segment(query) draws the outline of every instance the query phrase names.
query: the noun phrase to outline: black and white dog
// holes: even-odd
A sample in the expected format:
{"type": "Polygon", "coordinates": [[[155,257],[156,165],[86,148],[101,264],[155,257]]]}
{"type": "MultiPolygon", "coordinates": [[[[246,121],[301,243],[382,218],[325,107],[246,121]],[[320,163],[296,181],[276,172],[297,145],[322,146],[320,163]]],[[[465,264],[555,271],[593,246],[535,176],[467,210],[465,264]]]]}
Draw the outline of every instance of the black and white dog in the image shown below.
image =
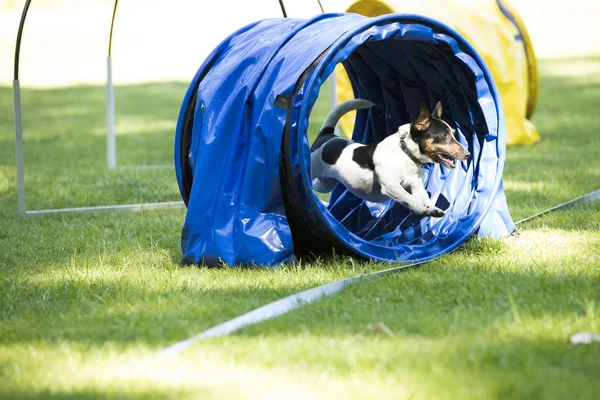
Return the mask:
{"type": "Polygon", "coordinates": [[[339,104],[327,117],[317,138],[311,148],[312,188],[321,193],[331,192],[338,183],[342,183],[350,192],[362,199],[373,202],[383,202],[391,199],[407,207],[416,214],[422,216],[442,217],[445,213],[431,201],[424,187],[423,180],[423,166],[427,163],[439,163],[449,168],[455,168],[454,161],[467,159],[471,154],[454,137],[454,129],[441,119],[443,106],[438,101],[432,114],[425,104],[421,103],[419,114],[413,122],[400,126],[396,133],[377,143],[362,144],[334,135],[334,128],[343,115],[353,110],[369,108],[374,104],[359,98],[339,104]]]}

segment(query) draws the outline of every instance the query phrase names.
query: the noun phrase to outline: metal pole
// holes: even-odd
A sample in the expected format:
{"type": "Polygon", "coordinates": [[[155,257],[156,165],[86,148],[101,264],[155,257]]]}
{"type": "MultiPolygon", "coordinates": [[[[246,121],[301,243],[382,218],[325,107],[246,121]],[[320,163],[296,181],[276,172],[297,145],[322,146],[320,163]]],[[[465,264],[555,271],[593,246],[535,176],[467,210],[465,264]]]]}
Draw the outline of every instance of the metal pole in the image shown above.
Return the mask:
{"type": "Polygon", "coordinates": [[[14,108],[15,140],[16,163],[17,175],[17,192],[18,214],[23,217],[26,213],[25,190],[24,159],[23,142],[22,121],[21,98],[20,84],[18,79],[13,80],[14,108]]]}
{"type": "Polygon", "coordinates": [[[112,78],[112,64],[111,57],[110,54],[107,58],[107,72],[106,95],[106,110],[107,144],[107,164],[108,168],[112,169],[116,168],[116,147],[115,124],[115,109],[114,88],[112,78]]]}
{"type": "Polygon", "coordinates": [[[17,192],[18,214],[22,216],[26,215],[25,188],[24,163],[23,141],[22,120],[22,115],[21,94],[19,78],[19,65],[21,41],[27,14],[30,6],[31,0],[27,0],[24,6],[18,30],[15,48],[13,85],[15,129],[15,144],[16,158],[17,180],[17,192]]]}
{"type": "Polygon", "coordinates": [[[171,202],[151,203],[130,204],[118,205],[98,206],[55,209],[39,210],[27,211],[26,216],[36,216],[48,214],[67,213],[82,213],[91,212],[114,211],[127,211],[138,212],[148,210],[174,208],[186,208],[185,204],[181,201],[169,201],[171,202]]]}
{"type": "Polygon", "coordinates": [[[106,101],[106,118],[107,140],[107,167],[110,169],[116,168],[117,157],[116,156],[115,116],[115,107],[114,88],[112,76],[112,60],[111,56],[112,48],[112,42],[114,23],[118,4],[118,0],[115,0],[111,22],[109,38],[107,61],[106,101]]]}

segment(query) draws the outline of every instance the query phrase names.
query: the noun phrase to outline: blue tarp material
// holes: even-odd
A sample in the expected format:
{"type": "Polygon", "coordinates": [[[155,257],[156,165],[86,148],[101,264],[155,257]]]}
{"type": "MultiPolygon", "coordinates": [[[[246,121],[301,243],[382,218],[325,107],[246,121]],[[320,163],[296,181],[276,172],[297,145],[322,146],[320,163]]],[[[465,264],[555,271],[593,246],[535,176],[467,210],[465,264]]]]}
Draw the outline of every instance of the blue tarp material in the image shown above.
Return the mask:
{"type": "Polygon", "coordinates": [[[451,251],[474,233],[503,237],[514,230],[502,186],[505,145],[505,126],[501,103],[490,72],[474,49],[455,30],[423,16],[396,14],[370,18],[352,14],[324,14],[311,19],[273,19],[256,22],[237,31],[219,45],[202,65],[191,83],[183,102],[176,132],[175,163],[181,194],[188,208],[182,235],[182,255],[185,263],[244,265],[277,265],[291,258],[296,250],[338,247],[362,257],[378,260],[406,262],[426,260],[451,251]],[[322,84],[340,61],[346,67],[357,97],[369,99],[376,104],[373,108],[358,112],[353,139],[364,143],[382,139],[413,118],[422,100],[433,106],[438,99],[445,105],[443,118],[457,130],[461,142],[467,145],[472,156],[451,171],[436,164],[427,166],[426,189],[447,214],[442,219],[418,218],[395,202],[376,204],[364,202],[349,193],[340,185],[335,189],[327,206],[314,196],[310,184],[309,116],[322,84]]]}

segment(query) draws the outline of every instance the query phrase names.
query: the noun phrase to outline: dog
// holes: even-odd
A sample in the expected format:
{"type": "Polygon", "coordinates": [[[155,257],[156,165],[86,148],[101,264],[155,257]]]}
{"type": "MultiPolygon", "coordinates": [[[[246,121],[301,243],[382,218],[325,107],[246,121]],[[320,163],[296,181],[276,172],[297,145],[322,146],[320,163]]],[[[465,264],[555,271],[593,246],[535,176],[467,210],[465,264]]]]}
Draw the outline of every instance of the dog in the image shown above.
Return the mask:
{"type": "Polygon", "coordinates": [[[455,168],[454,160],[467,160],[470,156],[470,152],[455,139],[455,131],[442,118],[442,104],[438,101],[433,112],[422,102],[417,117],[410,123],[400,126],[397,132],[376,143],[362,144],[334,135],[334,129],[341,117],[350,111],[372,107],[374,103],[361,99],[355,99],[340,104],[328,115],[316,139],[311,147],[312,185],[314,190],[321,193],[330,193],[340,182],[354,195],[364,200],[379,203],[391,199],[405,206],[414,213],[420,216],[443,217],[444,211],[436,207],[429,197],[423,183],[423,166],[428,163],[438,163],[450,169],[455,168]]]}

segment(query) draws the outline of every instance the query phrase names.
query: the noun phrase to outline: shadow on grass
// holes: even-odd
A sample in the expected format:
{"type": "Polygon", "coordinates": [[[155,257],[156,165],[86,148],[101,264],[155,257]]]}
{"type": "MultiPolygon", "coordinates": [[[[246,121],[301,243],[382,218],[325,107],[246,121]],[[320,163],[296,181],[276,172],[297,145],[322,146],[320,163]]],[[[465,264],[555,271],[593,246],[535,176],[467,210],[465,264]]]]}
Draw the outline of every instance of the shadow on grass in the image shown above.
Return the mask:
{"type": "MultiPolygon", "coordinates": [[[[4,345],[33,341],[102,343],[107,341],[120,343],[141,342],[153,346],[163,346],[192,335],[274,300],[318,284],[311,275],[321,267],[317,265],[304,270],[291,268],[277,270],[261,269],[244,270],[236,269],[206,270],[192,267],[176,268],[169,259],[177,250],[177,241],[164,233],[153,234],[165,229],[146,222],[135,229],[146,229],[149,235],[142,239],[126,236],[117,241],[119,229],[107,221],[94,227],[98,232],[115,231],[100,234],[90,246],[82,236],[84,228],[70,232],[70,237],[48,249],[42,246],[31,260],[5,270],[2,292],[3,341],[4,345]],[[43,320],[44,330],[35,329],[43,320]]],[[[585,311],[585,299],[600,302],[600,276],[583,273],[583,269],[552,271],[547,269],[563,265],[594,264],[585,254],[595,254],[600,247],[600,237],[590,235],[587,242],[578,243],[577,251],[556,251],[533,256],[511,254],[508,245],[492,240],[471,241],[460,251],[422,267],[381,279],[366,281],[349,289],[345,293],[278,319],[274,325],[250,327],[237,335],[295,334],[300,331],[340,337],[365,334],[364,328],[374,317],[393,321],[391,328],[400,327],[406,333],[432,338],[483,329],[499,321],[512,320],[510,296],[514,296],[514,304],[521,312],[534,317],[575,314],[585,311]],[[355,315],[353,309],[362,310],[355,315]]],[[[561,231],[566,238],[570,232],[585,232],[585,226],[579,226],[571,231],[561,231]]],[[[371,269],[386,268],[390,265],[371,265],[371,269]]]]}
{"type": "MultiPolygon", "coordinates": [[[[479,274],[474,268],[452,272],[426,267],[380,281],[364,282],[350,288],[341,295],[326,299],[274,320],[247,328],[228,337],[197,344],[182,354],[176,361],[189,358],[195,363],[184,369],[192,381],[198,364],[211,363],[206,358],[233,360],[236,367],[252,371],[282,368],[308,384],[318,378],[322,371],[331,371],[336,379],[358,379],[377,383],[380,375],[420,393],[422,398],[439,398],[434,391],[443,389],[451,393],[474,393],[483,398],[594,398],[600,346],[571,349],[566,342],[567,333],[559,325],[586,328],[580,321],[589,311],[584,300],[599,302],[600,279],[573,273],[554,275],[535,272],[532,263],[521,273],[496,271],[479,274]],[[382,321],[397,335],[393,338],[367,330],[366,324],[382,321]]],[[[50,349],[69,349],[69,354],[99,353],[107,343],[118,352],[136,344],[150,351],[183,339],[257,306],[257,298],[264,302],[274,291],[265,288],[225,289],[177,288],[155,290],[139,287],[122,288],[122,297],[115,288],[120,283],[55,284],[20,285],[24,318],[2,317],[2,341],[5,349],[44,346],[50,349]],[[74,297],[64,304],[55,303],[57,291],[61,298],[67,291],[74,297]],[[41,298],[51,307],[67,310],[58,314],[42,307],[41,298]],[[33,320],[44,329],[31,329],[33,320]]],[[[111,398],[126,395],[132,398],[143,397],[147,392],[119,392],[119,384],[128,385],[128,375],[114,380],[110,389],[72,390],[79,397],[111,398]]],[[[47,361],[34,368],[50,376],[56,365],[47,361]]],[[[152,384],[151,395],[166,393],[162,385],[170,382],[161,380],[152,384]]],[[[151,370],[163,365],[164,360],[156,359],[144,364],[151,370]]],[[[213,394],[203,386],[192,390],[193,396],[213,394]]],[[[135,382],[153,381],[138,373],[135,382]]],[[[183,367],[175,365],[169,372],[176,375],[183,367]]],[[[10,394],[29,398],[17,390],[10,394]]],[[[177,397],[182,398],[190,394],[184,390],[177,397]]],[[[235,376],[226,381],[235,385],[235,376]]],[[[69,395],[71,390],[54,392],[69,395]]],[[[99,386],[93,379],[91,387],[99,386]]],[[[96,379],[104,375],[99,370],[96,379]]]]}
{"type": "MultiPolygon", "coordinates": [[[[496,343],[478,342],[455,343],[451,348],[447,343],[403,343],[404,338],[364,341],[354,338],[341,342],[335,338],[321,337],[317,351],[307,352],[305,346],[294,346],[295,341],[271,336],[269,345],[258,354],[248,349],[248,345],[263,345],[259,339],[243,343],[235,340],[194,349],[180,357],[181,361],[168,363],[163,360],[147,358],[144,368],[152,372],[145,376],[143,372],[130,371],[124,376],[100,370],[94,380],[81,382],[78,371],[71,371],[72,365],[65,372],[74,374],[74,387],[58,388],[51,390],[4,390],[8,398],[164,398],[289,398],[289,393],[306,392],[298,398],[332,398],[327,396],[312,397],[321,392],[337,393],[336,398],[354,398],[351,393],[361,393],[362,398],[522,398],[532,399],[563,398],[594,399],[598,389],[593,375],[598,370],[596,362],[600,348],[569,348],[564,341],[543,339],[508,338],[496,343]],[[226,369],[217,361],[218,368],[211,370],[206,366],[220,356],[237,362],[226,369]],[[100,384],[105,376],[111,377],[109,386],[100,384]],[[323,371],[328,371],[328,379],[323,379],[323,371]]],[[[47,378],[52,378],[51,367],[47,362],[37,366],[47,378]]],[[[111,367],[111,363],[102,362],[102,367],[111,367]]],[[[53,386],[50,382],[36,386],[53,386]]]]}

